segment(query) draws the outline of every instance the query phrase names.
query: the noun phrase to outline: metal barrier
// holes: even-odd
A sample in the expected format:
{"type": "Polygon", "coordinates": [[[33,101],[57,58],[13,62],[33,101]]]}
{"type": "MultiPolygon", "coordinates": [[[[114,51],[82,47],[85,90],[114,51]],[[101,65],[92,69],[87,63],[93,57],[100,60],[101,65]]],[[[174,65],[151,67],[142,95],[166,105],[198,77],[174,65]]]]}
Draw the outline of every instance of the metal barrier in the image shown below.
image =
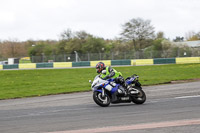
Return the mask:
{"type": "Polygon", "coordinates": [[[181,51],[183,52],[177,51],[164,52],[158,51],[146,51],[142,50],[144,51],[128,52],[120,52],[102,53],[92,53],[82,54],[78,53],[74,54],[53,55],[48,56],[46,55],[36,56],[32,56],[31,58],[31,62],[33,63],[52,62],[73,62],[88,61],[107,60],[119,60],[138,59],[144,59],[163,58],[167,58],[186,57],[196,57],[200,56],[200,52],[199,51],[191,52],[193,51],[187,52],[181,51]]]}

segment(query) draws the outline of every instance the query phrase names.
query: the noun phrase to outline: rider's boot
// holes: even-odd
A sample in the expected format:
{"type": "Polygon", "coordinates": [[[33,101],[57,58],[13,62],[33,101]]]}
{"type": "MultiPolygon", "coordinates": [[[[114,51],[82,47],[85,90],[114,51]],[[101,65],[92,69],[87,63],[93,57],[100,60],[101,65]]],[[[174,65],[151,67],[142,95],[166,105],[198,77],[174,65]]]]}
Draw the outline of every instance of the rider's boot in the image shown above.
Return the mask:
{"type": "Polygon", "coordinates": [[[118,95],[122,96],[126,96],[127,94],[127,93],[126,89],[122,86],[118,88],[118,95]]]}
{"type": "Polygon", "coordinates": [[[128,85],[125,81],[122,85],[124,89],[125,93],[126,96],[128,92],[128,85]]]}

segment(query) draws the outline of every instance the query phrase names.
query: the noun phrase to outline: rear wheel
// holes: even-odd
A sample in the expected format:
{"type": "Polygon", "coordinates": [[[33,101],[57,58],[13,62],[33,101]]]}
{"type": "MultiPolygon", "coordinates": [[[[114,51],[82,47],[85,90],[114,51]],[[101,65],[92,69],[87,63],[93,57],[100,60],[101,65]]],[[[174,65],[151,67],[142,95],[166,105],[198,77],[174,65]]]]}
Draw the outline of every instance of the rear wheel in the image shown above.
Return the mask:
{"type": "Polygon", "coordinates": [[[93,99],[95,102],[97,104],[102,107],[106,107],[109,106],[110,102],[111,102],[110,98],[106,93],[104,97],[101,95],[103,94],[97,91],[96,90],[93,94],[93,99]]]}
{"type": "Polygon", "coordinates": [[[133,88],[137,91],[137,94],[131,94],[132,102],[134,102],[136,104],[143,104],[146,100],[146,95],[144,91],[143,91],[141,87],[134,86],[133,88]]]}

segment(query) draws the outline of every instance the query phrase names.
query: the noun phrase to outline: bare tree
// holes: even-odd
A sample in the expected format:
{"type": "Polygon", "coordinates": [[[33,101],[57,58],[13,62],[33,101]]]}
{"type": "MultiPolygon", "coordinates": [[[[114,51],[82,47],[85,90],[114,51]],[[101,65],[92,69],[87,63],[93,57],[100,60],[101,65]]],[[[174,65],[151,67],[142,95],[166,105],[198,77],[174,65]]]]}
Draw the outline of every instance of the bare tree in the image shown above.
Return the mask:
{"type": "Polygon", "coordinates": [[[17,40],[7,40],[3,42],[2,41],[0,49],[1,53],[2,56],[5,57],[9,58],[10,57],[20,57],[25,56],[27,55],[27,51],[28,51],[26,48],[26,43],[15,41],[17,40]]]}
{"type": "Polygon", "coordinates": [[[200,40],[200,32],[197,33],[193,31],[190,31],[185,34],[186,38],[187,41],[191,41],[200,40]]]}
{"type": "Polygon", "coordinates": [[[142,46],[143,43],[144,45],[144,40],[153,39],[154,37],[154,28],[150,23],[152,22],[149,20],[144,20],[141,18],[136,18],[131,19],[128,23],[127,21],[124,25],[122,25],[123,30],[121,34],[122,38],[122,39],[126,40],[130,40],[134,42],[133,43],[136,50],[136,43],[138,43],[139,47],[140,50],[142,46]]]}
{"type": "Polygon", "coordinates": [[[73,31],[72,33],[71,29],[66,29],[68,30],[64,30],[61,34],[60,37],[61,35],[61,40],[69,40],[73,38],[74,36],[73,31]]]}

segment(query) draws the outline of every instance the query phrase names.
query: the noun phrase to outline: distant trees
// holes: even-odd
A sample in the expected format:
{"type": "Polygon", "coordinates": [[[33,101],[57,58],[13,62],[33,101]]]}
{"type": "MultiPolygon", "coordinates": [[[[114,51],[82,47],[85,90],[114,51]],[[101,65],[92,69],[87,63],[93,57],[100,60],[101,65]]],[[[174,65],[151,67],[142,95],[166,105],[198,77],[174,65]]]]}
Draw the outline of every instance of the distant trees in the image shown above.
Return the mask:
{"type": "Polygon", "coordinates": [[[60,38],[61,36],[60,40],[55,43],[52,44],[52,45],[47,42],[43,41],[42,43],[41,41],[36,43],[35,42],[35,46],[30,48],[29,51],[29,55],[35,56],[44,54],[47,55],[57,55],[62,54],[60,55],[67,54],[74,54],[74,51],[76,51],[80,54],[91,53],[98,53],[102,52],[102,47],[103,49],[107,49],[106,46],[106,42],[103,38],[95,37],[92,35],[83,31],[73,32],[69,29],[61,33],[60,38]]]}
{"type": "Polygon", "coordinates": [[[156,33],[156,39],[165,39],[165,37],[164,32],[160,31],[156,33]]]}
{"type": "Polygon", "coordinates": [[[151,21],[149,20],[144,20],[141,18],[134,18],[132,19],[128,22],[127,22],[123,25],[122,26],[121,38],[124,40],[132,41],[132,42],[134,46],[135,50],[141,49],[147,46],[149,45],[147,44],[150,44],[145,42],[150,39],[154,39],[155,35],[154,37],[154,28],[151,24],[151,21]]]}
{"type": "Polygon", "coordinates": [[[47,42],[40,42],[42,41],[36,43],[36,44],[29,48],[29,55],[32,56],[40,56],[44,54],[45,55],[51,55],[53,51],[53,49],[52,45],[45,43],[47,42]]]}
{"type": "MultiPolygon", "coordinates": [[[[177,46],[165,38],[164,32],[160,31],[155,34],[154,27],[149,20],[145,20],[141,18],[134,18],[127,22],[122,25],[122,31],[120,34],[120,38],[110,39],[110,40],[95,36],[84,31],[76,31],[74,32],[70,29],[64,30],[60,35],[58,41],[52,40],[38,40],[36,41],[32,40],[28,40],[24,42],[20,42],[16,40],[10,40],[0,41],[0,58],[18,57],[31,56],[42,56],[46,58],[49,56],[48,60],[54,60],[55,56],[53,55],[60,55],[60,57],[69,57],[74,55],[76,50],[79,55],[83,54],[87,56],[91,53],[98,53],[94,56],[99,56],[107,60],[111,53],[113,57],[118,57],[124,53],[131,53],[127,56],[122,56],[119,58],[154,58],[173,57],[177,56],[182,55],[185,50],[187,53],[191,53],[191,48],[184,46],[185,47],[177,46]],[[99,54],[103,52],[105,54],[99,54]]],[[[186,40],[191,41],[196,40],[200,40],[200,32],[195,32],[191,31],[186,34],[186,40]]],[[[184,37],[177,36],[173,41],[178,42],[184,40],[184,37]]]]}
{"type": "Polygon", "coordinates": [[[8,40],[0,42],[0,56],[3,57],[9,58],[12,57],[20,57],[26,55],[27,55],[26,44],[25,42],[20,42],[16,40],[8,40]]]}
{"type": "Polygon", "coordinates": [[[185,45],[181,45],[175,44],[175,43],[165,39],[157,39],[153,41],[152,46],[148,47],[149,48],[144,49],[144,55],[145,57],[143,58],[166,58],[179,57],[190,56],[192,55],[192,51],[196,51],[194,49],[190,48],[191,47],[185,45]]]}
{"type": "Polygon", "coordinates": [[[197,32],[197,33],[193,31],[190,31],[186,33],[186,39],[187,41],[191,41],[200,40],[200,32],[197,32]]]}
{"type": "Polygon", "coordinates": [[[184,37],[176,36],[176,38],[172,40],[175,42],[183,42],[184,41],[184,37]]]}
{"type": "Polygon", "coordinates": [[[97,53],[101,52],[101,49],[106,47],[105,45],[106,41],[102,38],[96,37],[84,31],[72,32],[69,28],[68,30],[63,32],[61,35],[61,39],[58,43],[58,49],[59,53],[74,53],[74,51],[77,51],[79,53],[97,53]]]}

